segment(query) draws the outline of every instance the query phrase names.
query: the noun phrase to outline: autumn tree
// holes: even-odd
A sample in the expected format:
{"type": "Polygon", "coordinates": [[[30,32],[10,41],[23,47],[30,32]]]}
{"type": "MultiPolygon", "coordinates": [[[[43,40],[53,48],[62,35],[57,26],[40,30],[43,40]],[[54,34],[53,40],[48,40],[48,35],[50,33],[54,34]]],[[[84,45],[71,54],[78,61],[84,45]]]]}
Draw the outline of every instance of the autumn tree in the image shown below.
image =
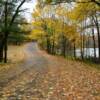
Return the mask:
{"type": "MultiPolygon", "coordinates": [[[[57,53],[57,51],[61,50],[61,55],[66,56],[66,50],[67,44],[73,45],[73,49],[75,50],[76,40],[78,39],[77,37],[78,35],[77,28],[75,24],[74,25],[70,25],[72,24],[68,21],[67,15],[66,8],[56,6],[48,5],[44,7],[42,8],[44,9],[39,9],[39,5],[36,6],[38,7],[35,12],[34,10],[33,16],[34,20],[33,19],[33,24],[34,30],[33,28],[32,34],[33,38],[35,37],[40,41],[46,45],[46,49],[48,52],[49,53],[53,54],[57,53]],[[42,41],[46,40],[45,41],[45,42],[42,41]],[[56,49],[60,48],[59,49],[59,50],[56,49]],[[75,43],[72,43],[73,42],[75,43]]],[[[74,57],[75,55],[75,51],[74,52],[74,57]]]]}

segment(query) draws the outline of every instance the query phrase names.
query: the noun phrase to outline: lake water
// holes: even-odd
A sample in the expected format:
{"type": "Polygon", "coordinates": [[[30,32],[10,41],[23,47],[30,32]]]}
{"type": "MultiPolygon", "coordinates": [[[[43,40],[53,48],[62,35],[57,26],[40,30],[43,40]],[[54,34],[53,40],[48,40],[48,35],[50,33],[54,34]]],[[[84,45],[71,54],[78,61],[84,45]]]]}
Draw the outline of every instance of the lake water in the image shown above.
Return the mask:
{"type": "MultiPolygon", "coordinates": [[[[84,48],[84,56],[87,57],[94,57],[94,48],[84,48]]],[[[81,56],[81,51],[82,50],[78,49],[76,51],[76,56],[79,57],[81,56]]],[[[99,50],[100,49],[96,48],[96,55],[97,59],[99,56],[98,52],[99,50]]]]}

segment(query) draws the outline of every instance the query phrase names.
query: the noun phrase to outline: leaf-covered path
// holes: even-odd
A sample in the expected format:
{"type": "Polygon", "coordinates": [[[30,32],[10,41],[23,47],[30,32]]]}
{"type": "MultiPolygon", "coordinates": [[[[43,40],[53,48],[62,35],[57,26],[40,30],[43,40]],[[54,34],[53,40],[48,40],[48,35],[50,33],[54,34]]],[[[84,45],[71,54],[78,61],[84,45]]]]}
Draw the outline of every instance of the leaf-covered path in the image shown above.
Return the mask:
{"type": "MultiPolygon", "coordinates": [[[[97,70],[97,69],[89,67],[88,65],[78,62],[75,61],[65,60],[62,58],[49,55],[42,51],[40,51],[36,43],[31,43],[24,45],[24,49],[22,49],[25,54],[25,58],[23,62],[18,65],[14,66],[13,67],[13,68],[3,72],[0,72],[0,100],[100,100],[100,71],[97,70]],[[2,79],[1,77],[2,75],[2,79]]],[[[20,54],[19,57],[20,59],[20,54]]]]}

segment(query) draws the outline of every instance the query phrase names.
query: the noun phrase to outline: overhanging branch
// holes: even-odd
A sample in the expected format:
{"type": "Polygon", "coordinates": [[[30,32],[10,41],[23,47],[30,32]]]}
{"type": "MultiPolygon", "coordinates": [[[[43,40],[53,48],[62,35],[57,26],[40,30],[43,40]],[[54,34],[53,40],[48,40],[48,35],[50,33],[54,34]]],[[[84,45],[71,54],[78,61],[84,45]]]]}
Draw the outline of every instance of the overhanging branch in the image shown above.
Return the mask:
{"type": "Polygon", "coordinates": [[[26,0],[23,0],[19,5],[16,10],[14,15],[13,15],[12,19],[10,23],[10,25],[11,27],[16,17],[19,12],[21,6],[24,4],[26,0]]]}

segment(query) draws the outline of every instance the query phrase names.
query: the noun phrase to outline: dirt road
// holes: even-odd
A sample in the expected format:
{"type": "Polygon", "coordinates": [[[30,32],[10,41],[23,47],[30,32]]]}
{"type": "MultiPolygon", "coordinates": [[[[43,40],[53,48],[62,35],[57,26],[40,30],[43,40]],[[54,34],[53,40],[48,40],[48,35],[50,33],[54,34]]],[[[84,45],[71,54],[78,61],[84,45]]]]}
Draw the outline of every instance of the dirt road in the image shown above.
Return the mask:
{"type": "Polygon", "coordinates": [[[29,43],[25,45],[24,44],[24,49],[22,49],[25,53],[25,57],[24,61],[11,69],[7,70],[3,72],[0,72],[0,100],[100,100],[100,71],[97,70],[97,69],[89,67],[88,65],[78,62],[68,60],[66,61],[65,59],[58,57],[54,57],[45,53],[39,49],[36,43],[29,43]]]}

